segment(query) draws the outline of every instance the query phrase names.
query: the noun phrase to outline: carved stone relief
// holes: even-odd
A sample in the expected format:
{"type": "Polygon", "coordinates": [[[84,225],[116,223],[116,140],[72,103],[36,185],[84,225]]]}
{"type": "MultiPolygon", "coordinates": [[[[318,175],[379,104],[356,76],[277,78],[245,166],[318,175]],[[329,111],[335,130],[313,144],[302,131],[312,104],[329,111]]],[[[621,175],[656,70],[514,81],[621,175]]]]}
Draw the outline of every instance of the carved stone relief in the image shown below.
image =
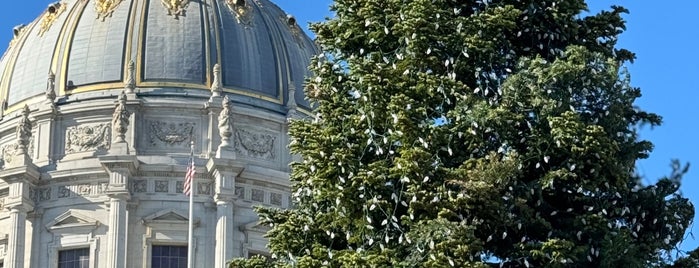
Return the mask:
{"type": "Polygon", "coordinates": [[[97,19],[101,19],[103,22],[107,17],[111,17],[113,13],[118,6],[122,1],[123,0],[96,0],[95,3],[95,10],[97,14],[97,19]]]}
{"type": "MultiPolygon", "coordinates": [[[[19,152],[19,145],[16,143],[9,143],[11,144],[6,144],[0,147],[0,167],[3,167],[12,161],[19,152]]],[[[33,156],[34,152],[34,137],[33,135],[29,137],[29,144],[27,149],[28,155],[33,156]]]]}
{"type": "Polygon", "coordinates": [[[184,187],[184,181],[177,181],[176,184],[176,193],[183,193],[184,187]]]}
{"type": "Polygon", "coordinates": [[[43,201],[47,201],[51,199],[51,188],[41,188],[39,191],[38,201],[43,202],[43,201]]]}
{"type": "Polygon", "coordinates": [[[282,204],[282,194],[278,193],[271,193],[270,196],[270,202],[272,205],[281,206],[282,204]]]}
{"type": "Polygon", "coordinates": [[[235,189],[235,196],[239,198],[244,199],[245,197],[244,192],[245,194],[245,189],[244,187],[236,186],[235,189]]]}
{"type": "Polygon", "coordinates": [[[244,157],[266,160],[275,160],[275,154],[274,150],[276,137],[273,134],[256,132],[244,129],[236,129],[234,143],[234,147],[237,154],[244,157]]]}
{"type": "Polygon", "coordinates": [[[149,129],[150,131],[149,136],[150,142],[152,146],[164,145],[171,146],[186,146],[189,144],[186,142],[193,138],[193,134],[195,123],[183,122],[171,122],[153,121],[149,121],[149,129]]]}
{"type": "Polygon", "coordinates": [[[70,196],[70,188],[69,190],[68,186],[59,186],[58,191],[58,198],[66,198],[70,196]]]}
{"type": "Polygon", "coordinates": [[[205,195],[211,195],[211,189],[212,184],[209,182],[205,182],[201,183],[198,183],[198,194],[205,195]]]}
{"type": "Polygon", "coordinates": [[[260,202],[264,202],[264,191],[259,189],[252,189],[251,192],[251,200],[253,201],[260,202]]]}
{"type": "Polygon", "coordinates": [[[92,186],[88,184],[80,184],[82,185],[77,185],[77,189],[76,193],[80,196],[88,196],[91,194],[92,190],[92,186]]]}
{"type": "Polygon", "coordinates": [[[185,10],[189,3],[189,0],[161,0],[161,2],[166,9],[167,9],[168,15],[173,16],[174,16],[175,19],[179,19],[179,16],[185,16],[185,10]]]}
{"type": "Polygon", "coordinates": [[[142,193],[146,192],[147,188],[147,181],[145,180],[134,180],[132,184],[132,191],[135,193],[142,193]]]}
{"type": "Polygon", "coordinates": [[[107,122],[102,124],[92,125],[84,125],[68,127],[66,131],[66,142],[65,147],[66,153],[75,153],[89,151],[96,151],[109,149],[110,143],[110,126],[107,122]]]}
{"type": "Polygon", "coordinates": [[[165,180],[156,180],[155,183],[155,192],[163,193],[167,193],[169,189],[169,181],[165,180]]]}

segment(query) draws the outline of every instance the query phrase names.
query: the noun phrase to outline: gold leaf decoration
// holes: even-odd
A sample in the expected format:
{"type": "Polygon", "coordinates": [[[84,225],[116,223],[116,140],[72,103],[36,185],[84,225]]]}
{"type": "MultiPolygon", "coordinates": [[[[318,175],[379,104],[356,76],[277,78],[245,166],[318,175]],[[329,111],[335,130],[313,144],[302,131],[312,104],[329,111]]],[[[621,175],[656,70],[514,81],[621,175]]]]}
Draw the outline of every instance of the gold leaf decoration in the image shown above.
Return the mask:
{"type": "Polygon", "coordinates": [[[161,1],[163,5],[167,10],[168,11],[168,15],[172,16],[176,19],[177,19],[181,16],[185,16],[185,10],[189,3],[189,0],[161,0],[161,1]]]}
{"type": "Polygon", "coordinates": [[[238,23],[243,24],[248,26],[252,26],[252,3],[249,3],[249,0],[226,0],[226,3],[231,10],[235,13],[238,23]]]}
{"type": "Polygon", "coordinates": [[[50,4],[47,9],[42,18],[39,26],[39,30],[38,35],[43,36],[51,27],[55,21],[66,9],[66,4],[61,2],[55,2],[57,3],[50,4]]]}
{"type": "Polygon", "coordinates": [[[97,14],[97,19],[101,19],[103,21],[107,18],[112,16],[113,13],[118,6],[122,1],[123,0],[96,0],[95,3],[95,10],[97,14]]]}

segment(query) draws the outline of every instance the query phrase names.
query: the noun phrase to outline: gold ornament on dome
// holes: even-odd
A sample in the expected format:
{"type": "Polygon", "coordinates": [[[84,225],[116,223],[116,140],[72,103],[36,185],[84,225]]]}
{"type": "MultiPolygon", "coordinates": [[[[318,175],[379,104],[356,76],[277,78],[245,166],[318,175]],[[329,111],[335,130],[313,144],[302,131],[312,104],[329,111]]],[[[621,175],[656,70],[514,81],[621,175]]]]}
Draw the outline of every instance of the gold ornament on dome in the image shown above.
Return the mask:
{"type": "Polygon", "coordinates": [[[161,0],[161,1],[163,5],[168,11],[168,15],[172,16],[176,19],[178,19],[180,15],[181,16],[185,16],[185,10],[189,3],[189,0],[161,0]]]}
{"type": "Polygon", "coordinates": [[[39,27],[38,35],[41,36],[49,30],[55,21],[66,9],[66,4],[61,2],[55,2],[57,3],[50,4],[47,9],[42,18],[39,27]]]}
{"type": "Polygon", "coordinates": [[[251,8],[252,3],[248,3],[249,0],[226,0],[226,3],[231,10],[235,13],[238,23],[243,24],[248,26],[252,26],[252,6],[251,8]]]}
{"type": "Polygon", "coordinates": [[[95,10],[97,14],[97,19],[101,19],[103,22],[107,17],[111,17],[113,13],[118,6],[122,1],[123,0],[96,0],[95,3],[95,10]]]}

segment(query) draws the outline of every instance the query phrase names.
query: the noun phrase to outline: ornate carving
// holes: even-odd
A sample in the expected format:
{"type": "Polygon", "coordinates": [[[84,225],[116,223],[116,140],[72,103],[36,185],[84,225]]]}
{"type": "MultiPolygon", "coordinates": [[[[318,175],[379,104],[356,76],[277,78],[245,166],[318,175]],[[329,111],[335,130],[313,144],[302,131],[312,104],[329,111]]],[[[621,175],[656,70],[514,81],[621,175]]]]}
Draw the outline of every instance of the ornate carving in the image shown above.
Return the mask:
{"type": "Polygon", "coordinates": [[[68,186],[59,186],[58,191],[58,198],[66,198],[70,196],[70,188],[69,190],[68,186]]]}
{"type": "Polygon", "coordinates": [[[211,189],[212,183],[208,182],[202,182],[198,183],[198,194],[203,195],[211,195],[211,189]]]}
{"type": "Polygon", "coordinates": [[[14,158],[14,157],[17,153],[18,146],[15,142],[11,144],[7,144],[3,146],[2,146],[1,150],[2,150],[1,154],[2,160],[2,166],[3,166],[11,162],[14,158]]]}
{"type": "Polygon", "coordinates": [[[235,132],[235,140],[234,144],[236,153],[248,157],[266,160],[275,160],[274,146],[276,137],[272,134],[258,133],[242,129],[237,129],[235,132]]]}
{"type": "Polygon", "coordinates": [[[169,191],[169,181],[165,180],[156,180],[155,183],[155,192],[166,193],[169,191]]]}
{"type": "Polygon", "coordinates": [[[185,16],[185,10],[189,3],[189,0],[161,0],[161,1],[163,5],[167,10],[168,11],[168,15],[172,16],[176,19],[178,19],[180,15],[181,16],[185,16]]]}
{"type": "Polygon", "coordinates": [[[288,98],[286,106],[287,110],[287,119],[290,119],[296,116],[297,112],[297,103],[295,98],[296,92],[296,88],[294,84],[293,83],[289,83],[288,90],[288,98]]]}
{"type": "Polygon", "coordinates": [[[176,184],[176,193],[183,193],[184,185],[184,181],[177,181],[176,184]]]}
{"type": "Polygon", "coordinates": [[[95,10],[97,14],[97,19],[101,19],[103,22],[107,17],[111,17],[113,13],[118,6],[122,1],[123,0],[96,0],[95,3],[95,10]]]}
{"type": "Polygon", "coordinates": [[[219,132],[222,142],[221,146],[230,146],[230,138],[232,135],[232,111],[230,108],[231,102],[226,94],[223,100],[222,105],[223,108],[218,117],[218,126],[219,132]]]}
{"type": "Polygon", "coordinates": [[[51,71],[50,70],[47,78],[47,82],[45,94],[46,100],[51,103],[55,102],[56,97],[55,86],[55,74],[51,71]]]}
{"type": "Polygon", "coordinates": [[[55,21],[66,9],[67,4],[62,3],[58,2],[49,5],[41,20],[39,27],[38,35],[43,36],[51,27],[55,21]]]}
{"type": "Polygon", "coordinates": [[[105,150],[109,148],[110,142],[109,124],[103,123],[104,124],[73,126],[67,128],[65,149],[67,153],[74,153],[99,150],[105,150]]]}
{"type": "Polygon", "coordinates": [[[134,93],[135,85],[135,64],[133,60],[128,63],[126,76],[124,82],[126,93],[130,94],[134,93]]]}
{"type": "Polygon", "coordinates": [[[252,189],[251,192],[251,200],[253,201],[260,202],[264,202],[264,191],[259,189],[252,189]]]}
{"type": "Polygon", "coordinates": [[[16,128],[16,135],[17,139],[18,149],[21,150],[18,154],[26,153],[27,146],[29,145],[31,134],[31,123],[29,119],[29,115],[30,111],[26,103],[22,111],[21,117],[16,128]]]}
{"type": "Polygon", "coordinates": [[[51,199],[51,188],[42,188],[39,190],[39,194],[38,199],[40,202],[47,201],[51,199]]]}
{"type": "Polygon", "coordinates": [[[77,189],[76,193],[81,196],[87,196],[91,194],[92,190],[92,186],[88,184],[84,184],[80,185],[77,185],[77,189]]]}
{"type": "Polygon", "coordinates": [[[151,121],[150,124],[150,141],[153,146],[157,145],[159,141],[170,146],[186,144],[184,142],[192,138],[193,133],[194,129],[195,123],[183,122],[177,123],[173,122],[151,121]]]}
{"type": "Polygon", "coordinates": [[[145,180],[134,180],[132,184],[132,188],[133,192],[138,193],[142,193],[146,192],[147,188],[147,181],[145,180]]]}
{"type": "Polygon", "coordinates": [[[115,105],[115,109],[113,115],[112,121],[112,125],[114,136],[114,143],[121,143],[125,142],[125,134],[128,129],[129,119],[131,113],[126,109],[126,97],[124,91],[122,91],[119,96],[115,105]]]}
{"type": "Polygon", "coordinates": [[[235,196],[239,198],[244,199],[245,188],[244,187],[236,186],[235,189],[235,196]]]}
{"type": "Polygon", "coordinates": [[[218,63],[214,65],[213,70],[213,80],[211,88],[212,96],[213,97],[217,97],[221,95],[223,88],[221,73],[221,67],[218,63]]]}
{"type": "Polygon", "coordinates": [[[270,204],[278,206],[282,206],[282,194],[278,193],[271,193],[270,196],[270,204]]]}
{"type": "Polygon", "coordinates": [[[245,0],[226,0],[227,6],[235,13],[238,23],[243,24],[247,26],[252,26],[252,17],[253,13],[252,7],[250,2],[245,0]]]}

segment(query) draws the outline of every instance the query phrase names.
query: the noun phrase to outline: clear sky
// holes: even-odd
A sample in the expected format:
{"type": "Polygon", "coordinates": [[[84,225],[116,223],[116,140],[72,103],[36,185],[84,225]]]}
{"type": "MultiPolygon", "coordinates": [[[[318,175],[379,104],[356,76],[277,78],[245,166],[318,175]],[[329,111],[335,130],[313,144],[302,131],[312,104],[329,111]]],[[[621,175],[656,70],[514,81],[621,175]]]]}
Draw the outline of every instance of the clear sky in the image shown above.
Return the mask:
{"type": "MultiPolygon", "coordinates": [[[[669,173],[671,158],[694,164],[685,178],[681,191],[699,207],[699,117],[694,102],[699,100],[699,17],[695,14],[699,7],[699,0],[678,0],[662,4],[656,1],[622,0],[587,0],[591,11],[595,12],[613,5],[620,5],[630,9],[630,14],[626,15],[627,31],[620,37],[619,46],[630,50],[638,54],[635,63],[628,65],[632,78],[632,84],[641,88],[644,96],[637,101],[637,105],[647,111],[658,113],[664,118],[664,125],[653,129],[645,128],[641,130],[641,137],[652,141],[656,148],[649,159],[638,162],[637,166],[638,172],[644,176],[647,182],[652,182],[669,173]]],[[[31,0],[29,1],[8,1],[0,11],[0,51],[4,51],[12,36],[12,28],[19,24],[27,24],[36,18],[53,0],[31,0]]],[[[331,0],[272,0],[288,13],[295,16],[302,27],[306,27],[308,21],[319,21],[332,15],[328,9],[331,0]]],[[[699,246],[699,224],[696,238],[689,236],[681,248],[688,249],[699,246]]]]}

